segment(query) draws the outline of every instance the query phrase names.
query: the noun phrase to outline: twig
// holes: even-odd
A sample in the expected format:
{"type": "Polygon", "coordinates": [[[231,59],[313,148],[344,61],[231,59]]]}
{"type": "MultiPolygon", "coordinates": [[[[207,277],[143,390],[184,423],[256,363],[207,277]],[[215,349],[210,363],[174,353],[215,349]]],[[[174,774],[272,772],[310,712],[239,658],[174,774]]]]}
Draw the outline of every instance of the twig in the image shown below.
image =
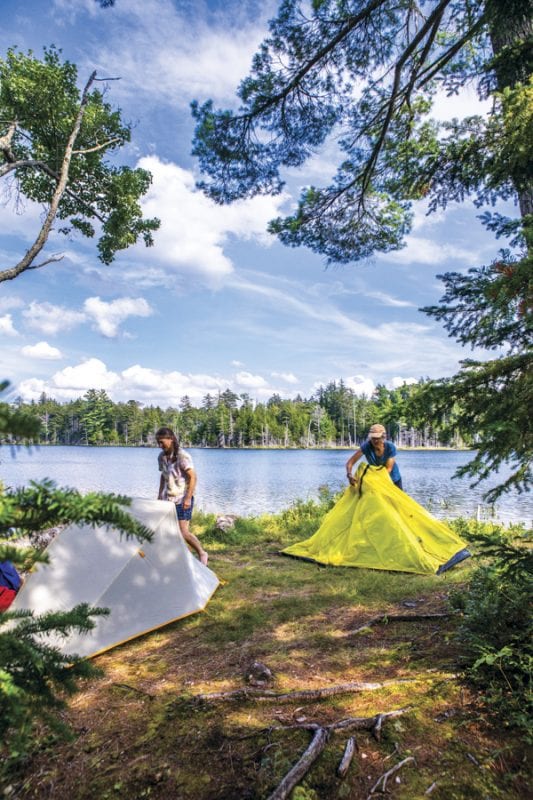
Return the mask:
{"type": "Polygon", "coordinates": [[[346,776],[354,755],[358,747],[355,737],[352,736],[347,740],[343,756],[337,769],[337,776],[342,779],[346,776]]]}
{"type": "Polygon", "coordinates": [[[424,795],[430,795],[434,790],[437,786],[437,782],[433,782],[424,793],[424,795]]]}
{"type": "Polygon", "coordinates": [[[154,695],[141,689],[137,688],[125,683],[114,683],[113,686],[124,688],[147,697],[150,699],[154,699],[154,695]]]}
{"type": "MultiPolygon", "coordinates": [[[[373,730],[379,720],[384,721],[401,715],[411,710],[410,707],[382,713],[369,718],[349,718],[324,726],[320,726],[315,723],[307,723],[288,726],[278,726],[269,728],[268,731],[288,730],[298,728],[313,731],[313,738],[310,745],[295,765],[285,776],[268,800],[283,800],[288,797],[293,788],[301,781],[325,747],[331,733],[352,728],[360,730],[373,730]]],[[[407,762],[415,758],[409,757],[390,770],[383,776],[385,780],[407,762]]],[[[339,771],[347,758],[348,744],[340,766],[339,771]]],[[[352,753],[344,770],[347,770],[352,757],[352,753]]],[[[354,749],[356,744],[354,739],[354,749]]]]}
{"type": "Polygon", "coordinates": [[[361,632],[375,624],[392,621],[400,621],[404,622],[409,621],[416,621],[449,618],[453,614],[449,613],[428,613],[426,614],[383,614],[372,618],[363,625],[355,629],[345,632],[343,635],[347,637],[361,632]]]}
{"type": "Polygon", "coordinates": [[[381,732],[383,720],[383,715],[379,714],[375,725],[372,731],[374,737],[377,742],[380,742],[381,738],[381,732]]]}
{"type": "Polygon", "coordinates": [[[393,711],[381,713],[367,718],[361,717],[347,718],[338,722],[329,725],[328,729],[332,731],[351,729],[362,730],[374,730],[379,718],[381,717],[381,722],[400,716],[411,711],[413,707],[407,707],[393,711]]]}
{"type": "Polygon", "coordinates": [[[301,780],[324,749],[329,737],[328,729],[320,727],[315,732],[311,743],[298,761],[285,776],[275,790],[267,800],[285,800],[289,795],[292,790],[301,780]]]}
{"type": "Polygon", "coordinates": [[[367,800],[372,800],[372,795],[377,791],[380,784],[382,784],[381,792],[385,793],[386,789],[386,784],[389,777],[390,777],[408,763],[416,761],[412,755],[404,759],[382,775],[380,777],[371,789],[367,800]]]}

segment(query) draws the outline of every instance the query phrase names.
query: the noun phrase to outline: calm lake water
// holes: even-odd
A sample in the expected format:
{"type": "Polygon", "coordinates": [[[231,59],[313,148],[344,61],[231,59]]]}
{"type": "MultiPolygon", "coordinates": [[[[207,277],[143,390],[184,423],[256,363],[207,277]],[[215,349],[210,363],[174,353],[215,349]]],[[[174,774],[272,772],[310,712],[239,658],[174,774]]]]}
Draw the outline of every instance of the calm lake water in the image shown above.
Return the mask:
{"type": "MultiPolygon", "coordinates": [[[[345,463],[350,454],[348,450],[225,450],[190,448],[199,479],[196,495],[197,507],[207,512],[230,513],[248,516],[277,512],[288,507],[297,499],[317,498],[319,487],[327,486],[336,491],[345,485],[345,463]]],[[[50,478],[61,486],[73,487],[83,492],[95,490],[126,494],[135,497],[156,498],[159,481],[157,466],[158,449],[113,447],[99,448],[56,446],[17,450],[12,458],[10,447],[3,446],[0,450],[0,479],[6,485],[14,488],[45,477],[50,478]]],[[[404,487],[408,493],[437,517],[476,516],[479,504],[484,518],[492,512],[483,502],[482,495],[490,487],[488,483],[470,490],[468,479],[451,479],[455,469],[469,461],[473,454],[456,451],[399,451],[398,456],[404,487]]],[[[519,521],[530,525],[533,518],[533,497],[529,494],[501,497],[495,509],[496,517],[505,522],[519,521]]]]}

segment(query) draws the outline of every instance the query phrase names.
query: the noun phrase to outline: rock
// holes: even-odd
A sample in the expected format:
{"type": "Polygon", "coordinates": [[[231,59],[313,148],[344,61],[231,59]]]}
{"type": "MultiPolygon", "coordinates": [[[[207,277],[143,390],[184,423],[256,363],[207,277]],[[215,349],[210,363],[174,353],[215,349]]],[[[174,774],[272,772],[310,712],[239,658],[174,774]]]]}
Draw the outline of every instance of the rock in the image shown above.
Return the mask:
{"type": "Polygon", "coordinates": [[[229,514],[220,515],[216,518],[215,529],[220,532],[225,533],[230,530],[234,528],[237,515],[229,514]]]}
{"type": "Polygon", "coordinates": [[[255,686],[263,686],[273,681],[273,673],[265,664],[259,661],[253,661],[246,672],[246,679],[249,684],[255,686]]]}

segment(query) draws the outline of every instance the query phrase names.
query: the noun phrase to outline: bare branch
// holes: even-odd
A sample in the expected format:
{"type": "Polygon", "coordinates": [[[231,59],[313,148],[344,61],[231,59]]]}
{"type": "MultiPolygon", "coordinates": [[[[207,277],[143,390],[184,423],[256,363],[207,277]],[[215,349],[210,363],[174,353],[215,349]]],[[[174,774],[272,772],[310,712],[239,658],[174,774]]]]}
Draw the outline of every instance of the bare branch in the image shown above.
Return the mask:
{"type": "Polygon", "coordinates": [[[42,168],[46,166],[45,163],[37,160],[29,159],[24,159],[26,160],[12,161],[8,162],[0,167],[0,178],[4,177],[11,172],[17,169],[22,168],[42,168]]]}
{"type": "Polygon", "coordinates": [[[50,257],[44,261],[38,264],[32,264],[27,267],[26,270],[27,271],[40,268],[50,263],[54,263],[63,260],[64,256],[63,254],[58,254],[50,257]]]}
{"type": "Polygon", "coordinates": [[[388,778],[390,777],[398,771],[404,766],[409,763],[414,763],[415,761],[414,757],[409,756],[397,764],[381,776],[371,789],[367,800],[371,800],[373,796],[378,790],[382,793],[386,793],[386,786],[388,778]],[[380,784],[382,784],[381,790],[379,788],[380,784]]]}
{"type": "Polygon", "coordinates": [[[345,778],[352,761],[355,753],[358,748],[356,739],[352,736],[347,740],[344,752],[341,760],[337,769],[337,776],[342,779],[345,778]]]}
{"type": "Polygon", "coordinates": [[[263,702],[274,702],[278,704],[297,702],[312,702],[341,694],[374,691],[393,685],[416,682],[419,678],[414,679],[401,679],[379,682],[354,682],[327,687],[314,690],[306,690],[284,693],[280,693],[270,690],[251,687],[247,687],[226,692],[218,692],[195,695],[193,699],[196,702],[218,702],[252,700],[263,702]]]}
{"type": "Polygon", "coordinates": [[[96,152],[110,146],[112,144],[123,141],[118,137],[114,138],[94,147],[81,150],[74,150],[73,155],[81,154],[85,154],[89,153],[96,152]]]}
{"type": "Polygon", "coordinates": [[[280,783],[274,792],[269,796],[268,800],[284,800],[288,797],[292,790],[302,779],[307,773],[312,765],[323,751],[327,743],[329,736],[326,728],[318,728],[314,734],[313,738],[310,744],[299,760],[285,776],[280,783]]]}

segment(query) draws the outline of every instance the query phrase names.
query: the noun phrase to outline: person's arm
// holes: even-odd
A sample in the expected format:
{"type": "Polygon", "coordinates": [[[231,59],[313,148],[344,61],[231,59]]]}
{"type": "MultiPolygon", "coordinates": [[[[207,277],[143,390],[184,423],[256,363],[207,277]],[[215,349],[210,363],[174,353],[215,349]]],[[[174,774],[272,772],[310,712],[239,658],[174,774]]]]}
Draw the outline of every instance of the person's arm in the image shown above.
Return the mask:
{"type": "Polygon", "coordinates": [[[192,468],[189,468],[184,470],[186,476],[187,488],[184,496],[182,502],[183,508],[188,508],[190,507],[197,481],[196,471],[192,468]]]}
{"type": "Polygon", "coordinates": [[[163,493],[165,482],[163,474],[161,474],[160,479],[158,497],[159,501],[163,499],[163,493]]]}
{"type": "Polygon", "coordinates": [[[389,473],[391,473],[395,463],[395,459],[396,458],[392,457],[385,462],[385,467],[389,473]]]}
{"type": "Polygon", "coordinates": [[[346,463],[346,472],[348,480],[351,485],[355,485],[355,479],[352,473],[353,467],[357,462],[363,455],[362,449],[358,449],[350,458],[346,463]]]}
{"type": "Polygon", "coordinates": [[[396,452],[396,448],[394,444],[387,442],[385,446],[387,450],[388,457],[385,462],[385,467],[390,474],[394,468],[396,452]]]}

